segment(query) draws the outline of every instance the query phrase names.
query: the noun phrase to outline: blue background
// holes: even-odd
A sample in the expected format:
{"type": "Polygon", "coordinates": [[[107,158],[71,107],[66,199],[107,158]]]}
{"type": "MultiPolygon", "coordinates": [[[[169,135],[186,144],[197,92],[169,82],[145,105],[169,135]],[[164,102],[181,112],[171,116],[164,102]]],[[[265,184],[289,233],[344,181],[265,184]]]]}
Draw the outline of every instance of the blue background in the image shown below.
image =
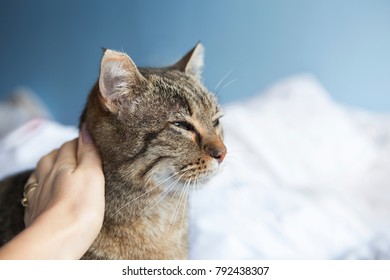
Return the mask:
{"type": "Polygon", "coordinates": [[[274,82],[291,74],[312,73],[317,76],[334,99],[349,106],[355,106],[374,111],[390,111],[390,0],[368,0],[364,1],[344,0],[311,1],[307,0],[181,0],[105,1],[1,0],[0,8],[0,96],[6,96],[18,85],[28,86],[43,99],[57,119],[66,124],[76,124],[87,94],[97,77],[102,47],[126,51],[139,66],[160,66],[173,63],[200,40],[206,48],[206,66],[204,74],[205,84],[212,90],[226,74],[230,73],[225,81],[225,86],[220,93],[220,100],[224,103],[245,98],[257,93],[274,82]]]}

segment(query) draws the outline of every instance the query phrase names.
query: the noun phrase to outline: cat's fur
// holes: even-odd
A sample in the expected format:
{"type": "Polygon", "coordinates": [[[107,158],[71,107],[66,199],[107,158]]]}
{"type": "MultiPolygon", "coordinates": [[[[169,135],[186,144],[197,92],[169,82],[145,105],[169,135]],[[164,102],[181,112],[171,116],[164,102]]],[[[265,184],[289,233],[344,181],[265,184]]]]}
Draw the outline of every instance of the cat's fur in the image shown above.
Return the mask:
{"type": "MultiPolygon", "coordinates": [[[[105,218],[101,232],[83,258],[88,259],[186,259],[188,253],[187,206],[186,202],[188,190],[205,182],[216,173],[226,153],[226,148],[222,141],[222,129],[218,120],[222,116],[215,98],[200,82],[200,76],[203,63],[203,47],[199,44],[173,66],[162,68],[137,68],[133,62],[126,54],[106,49],[102,57],[99,79],[91,91],[84,111],[81,117],[81,123],[85,122],[93,140],[101,154],[106,182],[105,200],[106,204],[105,218]]],[[[24,175],[11,178],[0,186],[0,239],[3,244],[23,228],[23,210],[20,205],[22,194],[22,187],[28,176],[24,175]]]]}

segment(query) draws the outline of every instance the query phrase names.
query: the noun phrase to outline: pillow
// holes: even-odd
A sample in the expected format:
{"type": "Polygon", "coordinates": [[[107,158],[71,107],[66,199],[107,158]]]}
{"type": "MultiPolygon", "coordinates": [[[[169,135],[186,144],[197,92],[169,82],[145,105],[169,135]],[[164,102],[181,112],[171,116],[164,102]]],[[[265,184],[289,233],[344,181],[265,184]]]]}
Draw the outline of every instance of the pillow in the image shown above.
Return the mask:
{"type": "MultiPolygon", "coordinates": [[[[390,236],[388,224],[390,191],[386,182],[390,182],[389,139],[386,140],[387,149],[378,146],[372,134],[367,133],[367,127],[374,126],[382,119],[371,114],[346,108],[334,102],[315,78],[309,75],[302,75],[286,79],[248,101],[227,106],[223,121],[228,151],[224,171],[206,187],[194,195],[191,204],[191,258],[198,259],[295,259],[390,258],[390,236]],[[371,208],[381,199],[381,207],[371,208]],[[375,194],[368,199],[367,193],[375,194]]],[[[390,125],[380,127],[384,131],[390,132],[390,125]]]]}

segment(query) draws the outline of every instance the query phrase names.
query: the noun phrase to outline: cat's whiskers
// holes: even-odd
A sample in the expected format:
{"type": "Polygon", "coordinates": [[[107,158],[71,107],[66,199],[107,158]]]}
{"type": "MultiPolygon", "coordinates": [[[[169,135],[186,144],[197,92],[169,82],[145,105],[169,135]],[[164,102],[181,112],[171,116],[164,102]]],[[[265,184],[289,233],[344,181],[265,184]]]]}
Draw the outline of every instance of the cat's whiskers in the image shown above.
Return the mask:
{"type": "Polygon", "coordinates": [[[165,189],[156,197],[140,212],[143,213],[133,224],[133,225],[137,223],[139,221],[146,216],[146,214],[161,202],[167,195],[176,185],[184,174],[183,174],[177,178],[170,186],[165,189]]]}
{"type": "MultiPolygon", "coordinates": [[[[133,202],[145,195],[160,187],[167,181],[178,174],[179,174],[179,171],[174,173],[163,181],[152,188],[144,192],[140,195],[134,198],[126,203],[111,215],[108,219],[110,219],[126,207],[130,205],[133,202]]],[[[152,178],[152,176],[149,176],[142,189],[143,191],[149,183],[152,178]]]]}
{"type": "Polygon", "coordinates": [[[184,186],[184,187],[179,190],[181,191],[178,202],[175,208],[171,222],[171,227],[173,227],[173,225],[176,220],[176,218],[178,214],[180,206],[184,193],[184,191],[189,183],[188,181],[187,181],[184,186]]]}
{"type": "MultiPolygon", "coordinates": [[[[189,184],[189,181],[187,181],[184,186],[181,190],[179,198],[174,211],[172,215],[172,219],[171,220],[169,229],[166,234],[171,234],[169,233],[173,232],[175,223],[177,218],[182,201],[185,195],[185,191],[187,188],[189,184]]],[[[180,234],[178,239],[178,243],[180,241],[181,237],[181,226],[180,229],[180,234]]],[[[185,213],[185,209],[184,208],[183,212],[185,213]]]]}
{"type": "Polygon", "coordinates": [[[220,80],[217,84],[214,89],[214,92],[218,92],[220,90],[220,86],[222,86],[223,82],[233,73],[234,69],[232,69],[226,73],[220,80]]]}
{"type": "MultiPolygon", "coordinates": [[[[147,193],[148,192],[151,190],[147,191],[146,188],[147,190],[147,186],[148,186],[150,181],[153,177],[154,176],[150,175],[146,178],[148,179],[146,180],[144,185],[141,189],[142,192],[146,190],[147,193]]],[[[154,188],[158,187],[158,185],[154,187],[151,189],[156,189],[154,188]]]]}
{"type": "MultiPolygon", "coordinates": [[[[167,231],[170,232],[173,230],[173,226],[176,220],[176,218],[178,211],[181,200],[183,193],[183,191],[187,184],[187,181],[184,186],[180,189],[180,193],[178,199],[178,201],[173,212],[172,217],[170,223],[170,230],[167,231]]],[[[177,191],[175,194],[176,195],[177,191]]]]}
{"type": "MultiPolygon", "coordinates": [[[[112,214],[108,219],[110,219],[114,217],[115,215],[128,206],[133,202],[145,195],[154,190],[158,188],[158,186],[156,186],[147,191],[142,193],[138,196],[127,202],[121,207],[112,214]]],[[[150,177],[145,184],[145,186],[143,188],[143,190],[148,183],[149,180],[150,182],[151,177],[150,177]]]]}
{"type": "Polygon", "coordinates": [[[183,226],[184,219],[186,218],[185,215],[187,212],[186,210],[188,198],[189,192],[189,190],[191,186],[191,178],[190,180],[184,191],[185,192],[184,203],[184,208],[182,216],[181,224],[180,226],[179,239],[177,240],[181,240],[181,238],[183,226]]]}
{"type": "Polygon", "coordinates": [[[238,78],[235,78],[231,80],[219,88],[217,92],[216,93],[217,97],[218,96],[220,91],[221,91],[228,86],[237,81],[238,81],[238,78]]]}
{"type": "MultiPolygon", "coordinates": [[[[172,201],[178,192],[178,191],[182,189],[178,188],[176,188],[176,189],[173,195],[172,196],[170,201],[172,201]]],[[[185,175],[184,173],[183,176],[185,175]]]]}
{"type": "MultiPolygon", "coordinates": [[[[196,195],[195,195],[197,188],[199,176],[196,176],[194,180],[194,183],[192,184],[192,188],[189,195],[190,195],[189,200],[189,223],[189,228],[192,224],[193,225],[194,214],[195,208],[193,204],[194,204],[195,199],[196,195]]],[[[191,229],[190,232],[191,234],[191,229]]]]}

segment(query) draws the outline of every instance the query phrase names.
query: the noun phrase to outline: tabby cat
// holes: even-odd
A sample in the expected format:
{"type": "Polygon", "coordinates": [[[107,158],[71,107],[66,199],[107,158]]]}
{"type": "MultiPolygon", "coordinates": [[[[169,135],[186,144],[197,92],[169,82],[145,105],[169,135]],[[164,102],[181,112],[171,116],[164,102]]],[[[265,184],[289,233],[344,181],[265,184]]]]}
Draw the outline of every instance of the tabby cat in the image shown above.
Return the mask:
{"type": "MultiPolygon", "coordinates": [[[[202,85],[200,76],[203,64],[203,46],[198,44],[174,65],[163,68],[138,68],[127,54],[105,49],[101,62],[99,78],[89,95],[80,123],[85,123],[101,155],[106,182],[105,196],[106,206],[104,222],[100,233],[83,258],[88,259],[186,259],[188,254],[188,230],[186,197],[189,190],[205,183],[216,173],[226,154],[226,148],[222,140],[222,128],[219,121],[222,114],[215,97],[202,85]]],[[[22,196],[23,186],[31,171],[10,177],[0,184],[0,241],[2,245],[23,229],[23,209],[20,203],[22,196]]]]}

